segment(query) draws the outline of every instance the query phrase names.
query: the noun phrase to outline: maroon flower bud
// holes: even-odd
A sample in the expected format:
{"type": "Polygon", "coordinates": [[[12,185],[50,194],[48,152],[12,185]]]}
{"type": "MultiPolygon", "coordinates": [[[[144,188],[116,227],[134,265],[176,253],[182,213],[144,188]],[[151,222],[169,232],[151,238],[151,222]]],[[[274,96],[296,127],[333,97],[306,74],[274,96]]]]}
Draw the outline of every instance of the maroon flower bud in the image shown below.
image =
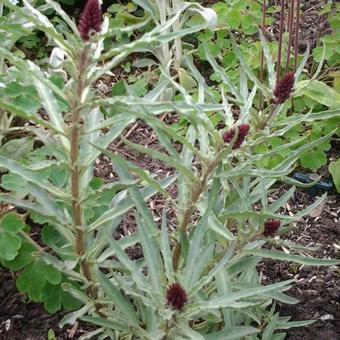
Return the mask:
{"type": "Polygon", "coordinates": [[[275,234],[280,226],[281,224],[282,223],[278,220],[269,220],[264,223],[264,230],[263,235],[266,236],[266,237],[275,235],[275,234]]]}
{"type": "Polygon", "coordinates": [[[91,33],[96,32],[100,32],[101,28],[102,19],[102,15],[100,5],[98,0],[88,0],[83,11],[80,16],[80,19],[78,25],[78,29],[83,40],[87,42],[90,38],[91,33]]]}
{"type": "MultiPolygon", "coordinates": [[[[247,124],[243,124],[236,127],[238,128],[238,132],[237,137],[233,145],[232,149],[237,149],[241,146],[245,139],[245,138],[249,132],[250,126],[247,124]]],[[[234,128],[232,128],[226,132],[223,136],[224,142],[226,143],[230,143],[233,139],[235,135],[236,131],[236,129],[234,128]]]]}
{"type": "Polygon", "coordinates": [[[167,289],[166,296],[167,304],[171,306],[173,308],[177,310],[181,310],[187,301],[188,301],[186,292],[185,291],[182,286],[178,283],[172,283],[167,289]]]}
{"type": "Polygon", "coordinates": [[[273,93],[274,93],[275,98],[274,98],[273,102],[277,104],[281,104],[285,102],[290,96],[294,86],[295,78],[294,74],[295,73],[291,72],[286,74],[283,78],[278,81],[277,82],[273,93]]]}

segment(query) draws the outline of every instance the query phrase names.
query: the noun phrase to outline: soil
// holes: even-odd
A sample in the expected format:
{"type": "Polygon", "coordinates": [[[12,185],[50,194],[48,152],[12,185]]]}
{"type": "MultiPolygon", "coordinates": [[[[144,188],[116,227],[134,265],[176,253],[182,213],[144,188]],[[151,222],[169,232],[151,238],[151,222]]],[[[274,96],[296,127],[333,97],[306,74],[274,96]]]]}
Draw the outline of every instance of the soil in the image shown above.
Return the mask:
{"type": "MultiPolygon", "coordinates": [[[[311,267],[299,266],[290,263],[265,260],[258,269],[263,275],[264,283],[272,283],[293,278],[297,279],[297,283],[287,293],[301,301],[296,305],[278,305],[278,310],[282,316],[291,316],[293,320],[316,319],[315,323],[306,327],[287,330],[287,339],[296,340],[310,340],[314,339],[323,340],[340,340],[340,267],[311,267]]],[[[50,316],[41,305],[29,301],[15,289],[15,275],[0,267],[0,340],[46,340],[49,329],[55,332],[57,340],[76,339],[89,330],[85,325],[76,323],[76,327],[59,329],[58,323],[63,316],[61,312],[50,316]]],[[[340,196],[336,194],[331,194],[323,208],[312,212],[310,216],[301,219],[293,230],[280,237],[300,244],[307,245],[319,246],[319,250],[314,255],[318,257],[340,258],[340,196]]],[[[123,144],[118,141],[110,146],[111,151],[117,152],[126,159],[155,175],[159,179],[173,174],[173,169],[149,157],[130,150],[123,144]]],[[[155,150],[165,152],[160,146],[154,133],[141,121],[127,129],[124,134],[129,140],[155,150]]],[[[309,32],[318,31],[318,26],[323,19],[312,21],[320,5],[320,1],[305,0],[303,5],[307,14],[302,17],[303,25],[301,45],[304,39],[311,41],[315,37],[308,37],[309,32]],[[315,29],[310,30],[310,23],[315,29]]],[[[290,214],[310,205],[316,198],[298,189],[293,199],[287,204],[283,213],[290,214]]],[[[107,157],[103,156],[98,159],[95,174],[109,182],[117,178],[107,157]]],[[[125,217],[123,223],[116,233],[115,238],[123,237],[136,228],[133,215],[128,213],[125,217]]],[[[157,196],[148,202],[157,223],[165,206],[164,198],[157,196]]],[[[141,247],[137,246],[128,250],[129,257],[137,260],[142,254],[141,247]]],[[[340,150],[339,145],[335,145],[331,151],[331,158],[339,158],[340,150]]],[[[174,214],[171,209],[166,209],[171,227],[175,227],[174,214]]],[[[162,118],[166,123],[171,124],[176,122],[176,117],[169,115],[162,118]]],[[[172,186],[169,190],[170,195],[175,197],[177,188],[172,186]]],[[[273,201],[278,194],[282,195],[283,186],[272,197],[273,201]]],[[[321,169],[321,175],[327,175],[327,170],[321,169]]],[[[326,31],[328,24],[323,24],[326,31]]]]}

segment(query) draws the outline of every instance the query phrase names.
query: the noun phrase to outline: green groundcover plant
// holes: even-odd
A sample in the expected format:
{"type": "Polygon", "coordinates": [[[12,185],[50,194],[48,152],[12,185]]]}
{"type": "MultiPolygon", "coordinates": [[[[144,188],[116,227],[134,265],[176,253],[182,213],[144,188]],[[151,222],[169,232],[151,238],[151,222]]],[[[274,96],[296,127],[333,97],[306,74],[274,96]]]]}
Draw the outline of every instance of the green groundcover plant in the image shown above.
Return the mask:
{"type": "MultiPolygon", "coordinates": [[[[9,0],[1,1],[18,18],[44,33],[53,47],[48,68],[44,68],[11,52],[12,45],[0,47],[1,69],[0,107],[2,115],[23,119],[22,127],[11,128],[7,121],[0,154],[1,185],[0,260],[3,265],[20,273],[16,283],[19,290],[27,295],[30,300],[44,303],[45,308],[52,313],[62,308],[71,311],[60,322],[60,327],[81,320],[94,326],[94,330],[80,339],[284,339],[284,329],[310,324],[310,320],[297,322],[277,314],[274,301],[293,305],[299,301],[284,293],[293,285],[294,279],[264,286],[256,267],[263,258],[290,261],[303,265],[337,265],[339,261],[310,257],[311,248],[291,243],[278,236],[291,228],[297,220],[326,200],[326,196],[320,197],[309,207],[293,216],[281,215],[280,210],[293,195],[296,182],[288,177],[300,155],[328,140],[335,131],[308,143],[305,136],[286,144],[274,146],[262,154],[255,153],[256,147],[284,134],[302,122],[321,121],[340,115],[340,109],[277,118],[285,101],[292,95],[308,56],[307,52],[296,74],[290,73],[277,82],[267,43],[261,36],[269,77],[268,86],[260,82],[245,61],[231,34],[231,43],[242,67],[239,87],[235,86],[204,44],[203,49],[210,66],[222,80],[218,96],[210,89],[181,42],[182,38],[216,24],[215,13],[195,3],[158,1],[138,2],[156,25],[135,41],[103,51],[104,42],[123,32],[138,30],[144,23],[125,28],[108,28],[108,17],[102,18],[98,0],[88,0],[77,25],[54,0],[36,3],[23,0],[23,7],[16,6],[9,0]],[[120,64],[131,54],[147,52],[157,61],[159,80],[144,96],[139,96],[125,83],[124,94],[103,98],[97,95],[95,84],[108,72],[120,64]],[[165,151],[161,152],[123,140],[128,147],[173,167],[173,174],[164,178],[158,178],[106,148],[135,120],[144,121],[154,132],[165,151]],[[106,184],[94,176],[95,161],[102,154],[110,157],[118,180],[106,184]],[[160,116],[170,111],[189,122],[184,136],[164,123],[160,116]],[[136,232],[118,240],[113,234],[121,226],[125,214],[132,211],[137,225],[136,232]],[[156,194],[164,198],[164,212],[160,222],[156,222],[147,202],[156,194]],[[265,157],[284,153],[294,145],[299,145],[270,170],[260,164],[265,157]],[[285,182],[292,187],[271,205],[268,199],[277,181],[285,182]],[[131,260],[125,250],[140,244],[144,255],[138,260],[131,260]],[[267,103],[265,111],[257,111],[252,102],[260,91],[267,103]],[[64,24],[54,26],[45,15],[53,10],[64,24]],[[166,212],[170,207],[174,213],[176,229],[170,229],[166,212]],[[219,131],[211,118],[212,114],[224,122],[225,128],[219,131]],[[21,132],[25,137],[8,138],[7,131],[21,132]],[[195,83],[197,94],[188,90],[187,82],[195,83]],[[32,236],[29,229],[33,226],[38,229],[38,238],[32,236]],[[169,188],[176,188],[176,198],[170,195],[169,188]],[[232,107],[238,106],[240,113],[235,117],[232,107]]],[[[10,22],[1,29],[14,30],[10,22]]]]}

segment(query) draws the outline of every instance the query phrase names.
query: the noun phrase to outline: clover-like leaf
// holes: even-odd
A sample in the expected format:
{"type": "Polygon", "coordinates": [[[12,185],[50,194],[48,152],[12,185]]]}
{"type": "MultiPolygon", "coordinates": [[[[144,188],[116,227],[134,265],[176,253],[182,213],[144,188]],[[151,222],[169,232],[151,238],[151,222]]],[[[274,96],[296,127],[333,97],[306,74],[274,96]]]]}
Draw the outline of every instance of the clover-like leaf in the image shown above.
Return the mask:
{"type": "Polygon", "coordinates": [[[40,260],[36,260],[27,266],[19,278],[17,279],[16,284],[19,291],[23,293],[27,293],[28,297],[33,301],[38,302],[43,301],[44,296],[43,291],[44,286],[48,283],[55,285],[59,284],[61,281],[61,275],[56,269],[51,266],[46,264],[40,260]]]}
{"type": "Polygon", "coordinates": [[[33,252],[37,249],[34,246],[27,242],[23,242],[18,254],[14,259],[10,261],[6,260],[3,260],[1,264],[8,268],[12,271],[17,271],[26,267],[29,263],[33,261],[32,252],[33,252]]]}
{"type": "Polygon", "coordinates": [[[23,230],[24,226],[24,222],[15,214],[8,214],[1,220],[0,225],[0,257],[4,260],[13,260],[18,254],[20,248],[22,244],[22,240],[18,233],[23,230]]]}

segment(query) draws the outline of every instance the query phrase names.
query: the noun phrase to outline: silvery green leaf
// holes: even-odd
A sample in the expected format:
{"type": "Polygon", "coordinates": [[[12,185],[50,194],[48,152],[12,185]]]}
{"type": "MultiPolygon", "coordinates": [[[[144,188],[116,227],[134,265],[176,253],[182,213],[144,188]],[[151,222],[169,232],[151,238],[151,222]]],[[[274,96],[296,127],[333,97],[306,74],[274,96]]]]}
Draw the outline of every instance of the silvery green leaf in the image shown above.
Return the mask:
{"type": "Polygon", "coordinates": [[[305,257],[301,255],[288,254],[283,252],[273,251],[261,249],[255,250],[245,250],[244,253],[265,258],[269,258],[277,260],[286,261],[290,261],[306,265],[317,266],[323,266],[338,265],[340,262],[340,260],[329,259],[305,257]]]}
{"type": "MultiPolygon", "coordinates": [[[[232,293],[232,289],[229,281],[230,281],[228,272],[223,270],[220,270],[216,275],[216,283],[217,291],[218,293],[221,297],[226,296],[232,293]]],[[[225,328],[229,328],[233,326],[235,324],[234,321],[234,315],[233,311],[228,308],[223,308],[222,311],[225,328]]]]}
{"type": "Polygon", "coordinates": [[[148,284],[145,275],[141,273],[137,266],[136,262],[130,260],[126,253],[125,254],[124,249],[119,242],[115,241],[112,236],[107,233],[107,237],[110,247],[101,254],[98,258],[97,263],[100,265],[109,256],[113,255],[117,257],[120,262],[124,265],[126,269],[130,271],[131,277],[134,281],[139,289],[142,291],[148,291],[148,284]]]}
{"type": "Polygon", "coordinates": [[[203,310],[209,308],[216,309],[223,307],[227,307],[234,303],[238,302],[238,300],[246,298],[260,295],[266,293],[270,291],[274,291],[287,286],[291,284],[295,280],[287,280],[285,281],[265,286],[262,286],[241,290],[237,292],[233,292],[230,296],[222,298],[220,297],[213,298],[208,301],[193,304],[193,309],[203,310]]]}
{"type": "MultiPolygon", "coordinates": [[[[102,333],[103,333],[104,329],[103,328],[99,328],[95,330],[82,335],[79,338],[79,340],[89,340],[94,339],[95,336],[97,338],[98,335],[102,333]]],[[[98,340],[100,339],[99,337],[98,340]]],[[[113,337],[112,339],[114,339],[113,337]]]]}
{"type": "Polygon", "coordinates": [[[262,30],[259,30],[259,34],[263,50],[263,54],[265,58],[266,62],[268,75],[270,88],[274,90],[276,83],[276,77],[277,79],[275,68],[275,64],[273,61],[267,42],[262,32],[262,30]]]}
{"type": "Polygon", "coordinates": [[[320,62],[319,61],[318,67],[314,74],[313,75],[312,80],[317,78],[322,70],[324,65],[325,58],[326,52],[327,51],[325,42],[322,42],[323,46],[323,50],[320,62]]]}
{"type": "Polygon", "coordinates": [[[92,302],[91,302],[87,304],[80,309],[76,311],[65,315],[59,323],[59,327],[63,328],[66,324],[73,325],[74,325],[76,321],[86,314],[92,307],[92,302]]]}
{"type": "Polygon", "coordinates": [[[84,316],[79,319],[81,320],[89,323],[98,326],[114,330],[123,331],[124,331],[129,327],[127,323],[121,323],[121,322],[110,317],[105,319],[100,317],[84,316]]]}
{"type": "Polygon", "coordinates": [[[96,277],[101,287],[104,291],[109,299],[109,303],[113,303],[125,316],[127,323],[134,327],[139,328],[139,323],[138,318],[134,309],[129,300],[124,296],[122,294],[118,288],[101,272],[97,271],[96,273],[96,277]]]}
{"type": "Polygon", "coordinates": [[[311,320],[295,321],[289,321],[291,322],[283,321],[279,321],[283,318],[279,318],[278,329],[283,329],[281,330],[288,329],[298,327],[303,327],[311,324],[315,322],[315,320],[311,320]]]}
{"type": "Polygon", "coordinates": [[[161,233],[160,248],[164,264],[164,266],[165,274],[168,280],[168,282],[174,282],[174,272],[172,262],[172,258],[171,254],[170,243],[167,226],[167,219],[166,215],[167,205],[166,205],[163,210],[162,216],[161,229],[161,233]]]}
{"type": "Polygon", "coordinates": [[[148,58],[141,58],[141,59],[134,60],[132,65],[137,68],[147,68],[153,66],[158,65],[155,60],[148,58]]]}
{"type": "MultiPolygon", "coordinates": [[[[106,150],[107,146],[122,133],[122,132],[128,125],[134,121],[134,118],[124,118],[116,121],[109,130],[108,132],[103,135],[101,135],[99,130],[95,129],[91,131],[90,127],[94,121],[93,119],[99,115],[94,114],[92,119],[89,119],[86,124],[87,130],[85,134],[84,140],[81,146],[81,153],[80,162],[83,166],[88,168],[81,180],[81,186],[83,194],[92,178],[92,171],[93,163],[97,157],[99,157],[101,153],[101,150],[106,150]],[[96,145],[100,145],[100,148],[94,146],[96,145]]],[[[95,109],[90,112],[96,113],[100,111],[95,109]]]]}
{"type": "Polygon", "coordinates": [[[243,257],[234,262],[228,269],[228,274],[231,276],[237,275],[242,272],[255,267],[260,261],[260,259],[256,257],[252,256],[246,256],[248,257],[243,257]]]}
{"type": "Polygon", "coordinates": [[[50,37],[62,48],[69,53],[72,49],[67,42],[63,37],[54,27],[47,17],[40,12],[36,9],[27,1],[23,0],[24,7],[15,6],[11,4],[10,0],[3,0],[7,7],[11,8],[14,11],[19,13],[23,17],[33,23],[40,29],[43,31],[50,37]]]}
{"type": "MultiPolygon", "coordinates": [[[[196,265],[193,269],[190,275],[185,275],[185,279],[186,279],[183,283],[187,289],[191,289],[189,294],[193,294],[201,288],[201,286],[196,289],[197,286],[200,281],[202,274],[209,266],[210,263],[211,265],[214,261],[213,258],[215,247],[214,241],[209,244],[204,246],[201,251],[198,257],[197,258],[196,265]]],[[[210,280],[207,280],[207,284],[208,282],[210,280]]]]}
{"type": "Polygon", "coordinates": [[[312,112],[312,109],[309,113],[287,118],[281,121],[281,120],[274,122],[273,127],[280,126],[289,126],[289,129],[285,131],[287,131],[292,127],[301,123],[302,122],[314,122],[320,120],[325,120],[336,117],[340,117],[340,109],[332,109],[334,110],[329,110],[318,112],[312,112]]]}
{"type": "Polygon", "coordinates": [[[52,51],[50,55],[49,62],[50,65],[53,70],[59,69],[61,68],[64,61],[65,54],[64,54],[63,50],[58,47],[55,47],[52,51]]]}
{"type": "MultiPolygon", "coordinates": [[[[69,293],[71,296],[80,301],[84,304],[86,304],[90,303],[90,300],[86,293],[77,288],[73,285],[72,284],[63,282],[62,284],[61,284],[64,291],[69,293]]],[[[84,281],[83,280],[83,277],[82,279],[80,282],[84,281]]],[[[79,274],[80,276],[82,275],[80,274],[79,274]]]]}
{"type": "Polygon", "coordinates": [[[46,190],[52,194],[60,198],[66,198],[66,194],[60,189],[45,179],[44,179],[36,172],[29,170],[23,166],[16,162],[5,157],[0,155],[0,166],[5,168],[12,172],[12,173],[16,174],[24,179],[28,182],[31,182],[42,188],[46,190]]]}
{"type": "MultiPolygon", "coordinates": [[[[134,203],[132,201],[128,196],[116,202],[117,201],[113,201],[110,208],[100,217],[89,226],[89,231],[93,231],[97,229],[102,225],[109,221],[122,216],[129,210],[134,207],[134,203]]],[[[175,182],[178,177],[177,175],[173,175],[159,181],[159,184],[164,188],[166,188],[175,182]]],[[[144,200],[147,200],[158,192],[153,188],[148,187],[141,190],[141,194],[144,200]]],[[[122,196],[117,196],[118,200],[122,196]]]]}
{"type": "MultiPolygon", "coordinates": [[[[59,132],[60,130],[62,134],[60,137],[63,144],[66,150],[70,150],[70,144],[69,140],[65,137],[64,122],[62,115],[62,113],[57,100],[49,87],[45,85],[45,83],[41,81],[36,76],[33,81],[37,90],[43,106],[47,113],[52,123],[59,132]]],[[[44,78],[40,70],[35,64],[29,61],[27,63],[30,70],[35,74],[39,75],[39,78],[44,78]]]]}
{"type": "Polygon", "coordinates": [[[296,304],[300,302],[298,299],[292,297],[281,292],[277,291],[278,292],[270,292],[263,294],[268,297],[269,297],[274,300],[286,304],[296,304]]]}
{"type": "Polygon", "coordinates": [[[208,48],[204,43],[203,45],[205,54],[209,63],[210,63],[216,73],[220,76],[222,80],[237,100],[241,103],[243,103],[243,99],[241,95],[233,83],[228,76],[224,71],[221,66],[220,67],[210,53],[208,48]]]}
{"type": "Polygon", "coordinates": [[[184,323],[180,323],[182,324],[178,325],[178,331],[182,333],[185,338],[183,339],[200,340],[205,340],[205,337],[190,327],[184,323]]]}
{"type": "Polygon", "coordinates": [[[239,118],[240,123],[247,123],[249,120],[248,116],[249,116],[250,111],[254,103],[253,102],[255,96],[257,91],[257,87],[255,83],[254,86],[251,92],[247,98],[245,98],[245,104],[241,106],[241,110],[240,119],[239,118]]]}
{"type": "Polygon", "coordinates": [[[223,225],[218,219],[214,213],[211,213],[208,219],[208,224],[209,228],[219,235],[220,235],[228,241],[231,241],[235,239],[236,238],[231,231],[230,232],[226,225],[223,225]]]}
{"type": "Polygon", "coordinates": [[[226,268],[228,263],[231,259],[234,253],[234,246],[229,246],[228,250],[221,260],[217,262],[211,270],[206,275],[196,282],[197,283],[191,282],[192,286],[189,294],[192,295],[196,294],[203,287],[214,279],[216,275],[226,268]]]}
{"type": "Polygon", "coordinates": [[[154,22],[157,23],[159,20],[159,12],[157,9],[157,8],[153,2],[149,0],[133,0],[134,4],[135,3],[142,8],[151,15],[154,22]]]}
{"type": "Polygon", "coordinates": [[[199,5],[197,3],[193,5],[198,7],[196,8],[192,8],[191,11],[197,11],[204,19],[207,23],[208,24],[208,28],[212,30],[217,26],[217,15],[215,11],[211,8],[207,8],[199,5]]]}
{"type": "MultiPolygon", "coordinates": [[[[143,249],[144,257],[147,265],[148,273],[151,283],[153,287],[152,290],[158,293],[161,297],[162,293],[162,285],[164,285],[164,269],[162,264],[160,260],[160,249],[158,243],[158,241],[155,236],[149,233],[145,225],[148,218],[141,220],[137,212],[135,215],[138,227],[138,232],[143,249]]],[[[145,211],[146,207],[139,214],[145,215],[145,211]]],[[[150,227],[147,228],[150,229],[150,227]]]]}
{"type": "Polygon", "coordinates": [[[222,330],[218,332],[212,333],[205,336],[205,340],[237,340],[253,334],[259,333],[260,329],[254,327],[248,326],[235,326],[234,327],[230,327],[230,328],[226,327],[222,330]]]}
{"type": "Polygon", "coordinates": [[[307,47],[305,52],[304,53],[303,59],[297,69],[295,73],[295,82],[296,84],[305,67],[309,57],[310,47],[308,40],[307,42],[307,47]]]}
{"type": "Polygon", "coordinates": [[[56,2],[51,0],[45,0],[46,2],[50,7],[54,9],[54,10],[72,30],[73,33],[77,36],[79,36],[79,31],[76,24],[61,7],[59,3],[56,2]]]}
{"type": "Polygon", "coordinates": [[[54,199],[43,189],[38,185],[34,183],[30,182],[27,183],[27,188],[31,195],[36,198],[37,201],[45,211],[45,215],[55,217],[58,222],[62,224],[69,223],[71,222],[67,219],[67,217],[63,212],[57,205],[54,199]]]}
{"type": "Polygon", "coordinates": [[[272,212],[276,212],[278,210],[282,207],[284,207],[286,203],[290,200],[293,195],[295,191],[295,187],[292,187],[283,195],[278,199],[273,202],[268,208],[268,210],[272,212]]]}
{"type": "Polygon", "coordinates": [[[156,158],[170,166],[174,167],[177,170],[183,175],[185,176],[187,180],[193,181],[197,180],[196,179],[193,173],[188,169],[184,166],[183,166],[181,162],[174,160],[173,157],[168,156],[165,154],[160,152],[153,149],[148,149],[143,146],[139,145],[140,144],[133,143],[127,140],[124,140],[124,143],[128,146],[137,151],[144,154],[147,154],[156,158]]]}
{"type": "Polygon", "coordinates": [[[240,62],[241,66],[245,71],[250,80],[252,80],[257,87],[262,91],[265,96],[269,97],[270,95],[268,89],[258,80],[253,71],[245,60],[243,55],[232,33],[230,31],[230,37],[233,48],[233,50],[237,56],[240,62]]]}

